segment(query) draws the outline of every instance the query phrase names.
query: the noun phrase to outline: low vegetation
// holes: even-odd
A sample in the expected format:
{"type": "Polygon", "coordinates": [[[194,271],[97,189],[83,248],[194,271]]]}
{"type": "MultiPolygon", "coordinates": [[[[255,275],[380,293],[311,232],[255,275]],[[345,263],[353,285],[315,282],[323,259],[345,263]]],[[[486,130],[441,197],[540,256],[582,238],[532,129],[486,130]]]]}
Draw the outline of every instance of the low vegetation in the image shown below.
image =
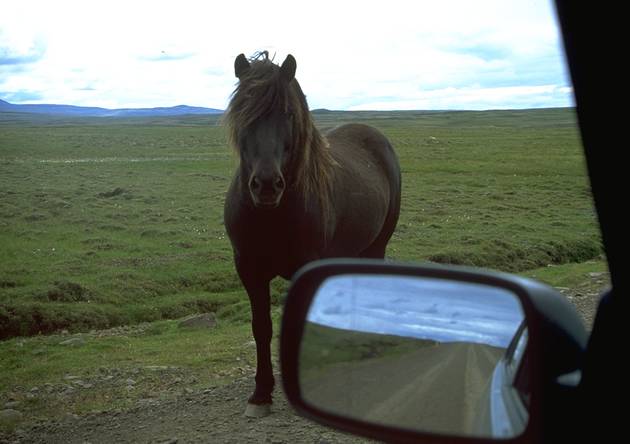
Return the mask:
{"type": "Polygon", "coordinates": [[[435,341],[399,336],[341,329],[310,322],[305,325],[302,347],[300,349],[300,371],[302,376],[317,374],[322,370],[335,365],[399,355],[413,352],[421,348],[436,345],[435,341]]]}
{"type": "MultiPolygon", "coordinates": [[[[233,267],[231,250],[222,222],[223,198],[238,160],[227,146],[224,129],[218,117],[200,116],[149,119],[53,118],[3,113],[0,124],[0,339],[64,331],[77,332],[181,317],[191,313],[213,311],[224,322],[242,323],[249,319],[249,304],[233,267]]],[[[601,258],[602,248],[573,109],[543,110],[471,112],[318,112],[315,119],[323,130],[346,121],[362,121],[380,128],[391,140],[398,153],[403,173],[403,198],[400,222],[388,249],[390,259],[463,264],[520,272],[555,264],[577,263],[601,258]]],[[[278,279],[273,286],[274,304],[280,303],[286,284],[278,279]]]]}

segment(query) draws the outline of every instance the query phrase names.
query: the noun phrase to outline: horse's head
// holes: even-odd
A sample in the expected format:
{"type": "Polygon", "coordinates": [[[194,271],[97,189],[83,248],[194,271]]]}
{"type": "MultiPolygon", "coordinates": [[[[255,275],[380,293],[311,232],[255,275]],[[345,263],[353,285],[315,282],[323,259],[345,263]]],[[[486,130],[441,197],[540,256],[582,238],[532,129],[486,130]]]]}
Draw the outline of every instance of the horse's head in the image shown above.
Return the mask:
{"type": "Polygon", "coordinates": [[[305,103],[295,102],[295,97],[304,94],[296,94],[294,90],[299,87],[294,79],[296,68],[296,60],[289,54],[281,66],[273,64],[263,52],[264,59],[247,60],[242,53],[235,59],[235,74],[239,80],[239,84],[232,98],[228,112],[228,121],[231,131],[231,138],[238,151],[241,162],[241,175],[247,185],[253,204],[260,208],[274,208],[278,206],[291,179],[291,166],[296,137],[295,114],[303,111],[295,109],[304,107],[305,103]]]}

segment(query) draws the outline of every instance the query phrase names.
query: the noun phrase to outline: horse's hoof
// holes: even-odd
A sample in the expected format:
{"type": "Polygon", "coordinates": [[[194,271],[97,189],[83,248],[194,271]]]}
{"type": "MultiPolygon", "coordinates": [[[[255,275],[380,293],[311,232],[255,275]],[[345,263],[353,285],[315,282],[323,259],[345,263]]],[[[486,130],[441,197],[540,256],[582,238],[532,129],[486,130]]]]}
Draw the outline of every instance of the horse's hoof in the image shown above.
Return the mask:
{"type": "Polygon", "coordinates": [[[260,418],[268,416],[271,412],[271,404],[259,404],[261,405],[256,404],[248,403],[245,412],[245,417],[254,418],[260,418]]]}

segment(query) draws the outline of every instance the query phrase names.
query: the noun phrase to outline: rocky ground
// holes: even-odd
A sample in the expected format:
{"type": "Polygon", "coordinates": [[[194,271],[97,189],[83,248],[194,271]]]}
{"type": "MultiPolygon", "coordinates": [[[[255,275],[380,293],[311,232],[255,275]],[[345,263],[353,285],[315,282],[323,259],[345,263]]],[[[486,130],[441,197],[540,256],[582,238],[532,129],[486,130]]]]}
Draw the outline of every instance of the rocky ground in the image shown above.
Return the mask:
{"type": "MultiPolygon", "coordinates": [[[[346,443],[367,442],[362,439],[337,432],[300,417],[288,405],[279,382],[276,392],[272,414],[264,418],[254,419],[244,417],[245,401],[253,389],[253,366],[237,362],[233,369],[225,373],[227,383],[210,387],[202,387],[186,369],[168,366],[152,366],[126,369],[104,368],[89,377],[80,377],[68,374],[63,381],[30,388],[14,387],[2,397],[4,405],[0,405],[0,444],[17,443],[188,443],[196,442],[221,443],[346,443]],[[28,398],[38,398],[50,401],[51,406],[70,404],[83,393],[98,388],[113,400],[134,389],[142,385],[145,394],[131,405],[100,411],[92,411],[80,416],[69,412],[54,420],[33,420],[28,410],[28,398]]],[[[609,285],[607,273],[591,273],[589,279],[575,288],[558,288],[574,304],[590,330],[601,290],[609,285]]],[[[96,335],[111,335],[126,334],[147,327],[143,325],[92,333],[96,335]]]]}
{"type": "Polygon", "coordinates": [[[220,443],[270,443],[274,444],[302,442],[307,443],[353,443],[366,441],[345,435],[317,425],[296,415],[288,405],[282,393],[277,393],[271,416],[258,419],[247,418],[243,415],[244,403],[252,388],[252,376],[243,376],[225,386],[190,392],[171,400],[149,399],[143,400],[131,409],[95,412],[80,417],[69,414],[64,420],[43,422],[24,428],[17,429],[13,434],[0,438],[1,443],[166,443],[170,444],[199,442],[220,443]]]}
{"type": "Polygon", "coordinates": [[[604,272],[593,272],[588,274],[588,278],[574,288],[556,287],[576,308],[583,320],[588,330],[591,330],[595,317],[601,293],[610,286],[610,278],[608,273],[604,272]]]}

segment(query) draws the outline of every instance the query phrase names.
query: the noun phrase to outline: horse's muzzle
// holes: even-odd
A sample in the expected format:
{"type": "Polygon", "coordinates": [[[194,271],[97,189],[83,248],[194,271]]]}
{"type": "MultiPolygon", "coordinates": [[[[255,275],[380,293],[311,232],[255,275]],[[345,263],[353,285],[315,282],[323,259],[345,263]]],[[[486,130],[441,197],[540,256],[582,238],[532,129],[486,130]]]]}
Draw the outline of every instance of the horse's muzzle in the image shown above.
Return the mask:
{"type": "Polygon", "coordinates": [[[250,179],[249,184],[250,193],[254,204],[257,208],[274,208],[278,206],[282,197],[286,184],[282,174],[277,173],[267,175],[253,174],[250,179]]]}

